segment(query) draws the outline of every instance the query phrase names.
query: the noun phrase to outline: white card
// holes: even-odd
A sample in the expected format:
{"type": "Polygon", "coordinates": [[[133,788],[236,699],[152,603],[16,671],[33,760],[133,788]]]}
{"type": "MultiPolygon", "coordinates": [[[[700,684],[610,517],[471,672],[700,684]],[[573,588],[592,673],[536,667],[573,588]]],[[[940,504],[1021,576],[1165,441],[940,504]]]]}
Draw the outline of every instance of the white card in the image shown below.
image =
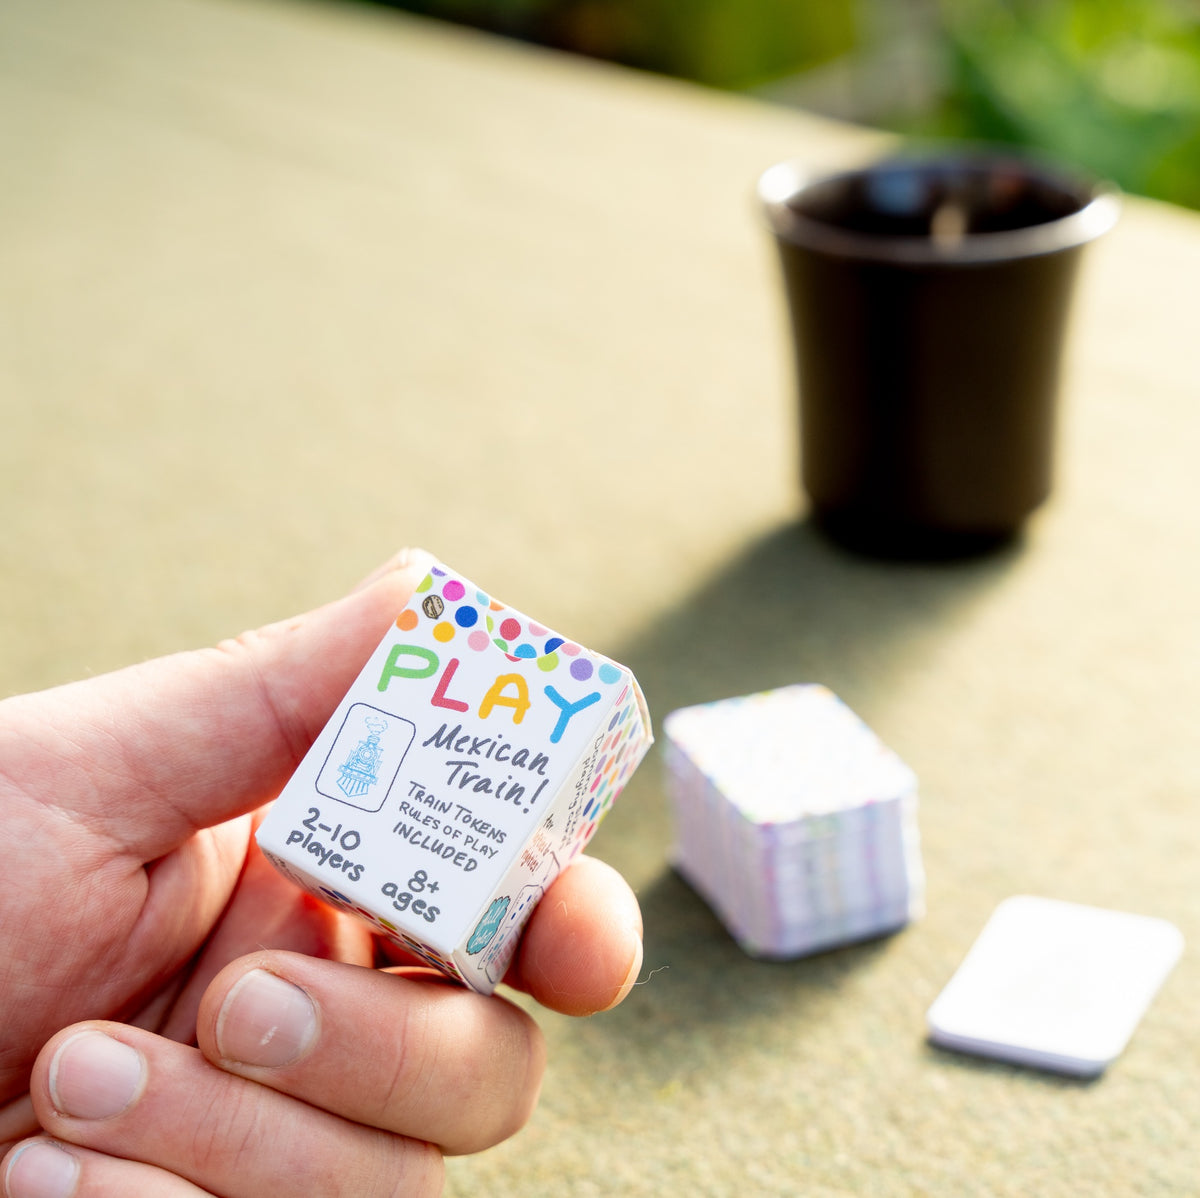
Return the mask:
{"type": "Polygon", "coordinates": [[[1164,920],[1037,897],[1015,896],[1000,903],[962,963],[927,1014],[930,1040],[942,1047],[1077,1076],[1096,1076],[1123,1050],[1149,1004],[1182,953],[1183,937],[1177,928],[1164,920]]]}

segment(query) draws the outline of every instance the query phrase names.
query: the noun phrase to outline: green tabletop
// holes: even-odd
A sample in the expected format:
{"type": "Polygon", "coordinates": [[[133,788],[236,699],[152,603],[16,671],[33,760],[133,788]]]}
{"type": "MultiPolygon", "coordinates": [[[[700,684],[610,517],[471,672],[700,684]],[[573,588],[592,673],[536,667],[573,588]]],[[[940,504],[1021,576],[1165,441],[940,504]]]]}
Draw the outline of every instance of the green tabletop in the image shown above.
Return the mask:
{"type": "Polygon", "coordinates": [[[5,0],[0,14],[0,693],[36,688],[240,631],[336,596],[402,544],[420,543],[515,607],[634,668],[658,721],[675,706],[791,682],[822,681],[856,709],[919,775],[929,912],[895,937],[788,964],[750,961],[672,870],[660,748],[654,750],[593,844],[638,888],[648,928],[643,980],[620,1010],[582,1022],[541,1014],[551,1060],[540,1109],[528,1129],[490,1154],[450,1161],[448,1193],[466,1195],[1164,1195],[1200,1190],[1200,966],[1189,948],[1120,1060],[1087,1085],[945,1054],[926,1045],[924,1013],[1000,899],[1028,892],[1165,917],[1200,941],[1200,418],[1195,283],[1200,274],[1200,218],[1137,200],[1087,262],[1067,380],[1058,489],[1021,543],[993,557],[947,565],[882,564],[842,554],[810,529],[799,487],[791,363],[772,247],[752,201],[756,174],[783,156],[825,165],[862,160],[884,144],[876,135],[749,101],[516,46],[369,8],[226,0],[5,0]]]}

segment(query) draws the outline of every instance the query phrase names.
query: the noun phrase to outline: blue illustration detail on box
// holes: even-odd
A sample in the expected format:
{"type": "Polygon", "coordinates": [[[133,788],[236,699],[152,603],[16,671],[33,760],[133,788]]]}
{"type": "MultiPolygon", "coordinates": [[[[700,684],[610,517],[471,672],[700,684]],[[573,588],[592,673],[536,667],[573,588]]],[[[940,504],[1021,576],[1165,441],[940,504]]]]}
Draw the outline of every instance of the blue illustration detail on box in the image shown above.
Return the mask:
{"type": "Polygon", "coordinates": [[[394,784],[401,765],[415,737],[416,727],[410,720],[360,702],[350,706],[315,783],[316,791],[327,798],[367,811],[381,811],[394,784]]]}
{"type": "Polygon", "coordinates": [[[338,787],[350,798],[360,797],[378,782],[378,773],[382,750],[380,742],[381,735],[389,728],[386,720],[368,716],[365,721],[368,735],[361,739],[350,751],[346,759],[338,768],[338,787]]]}
{"type": "MultiPolygon", "coordinates": [[[[486,953],[482,962],[483,970],[493,984],[499,984],[515,953],[521,932],[533,908],[545,893],[545,886],[538,881],[522,886],[514,901],[504,900],[505,906],[490,933],[486,953]]],[[[552,852],[550,856],[558,870],[558,862],[552,852]]]]}
{"type": "Polygon", "coordinates": [[[485,949],[498,931],[510,904],[510,898],[506,896],[493,901],[474,929],[467,944],[467,954],[476,955],[485,949]]]}

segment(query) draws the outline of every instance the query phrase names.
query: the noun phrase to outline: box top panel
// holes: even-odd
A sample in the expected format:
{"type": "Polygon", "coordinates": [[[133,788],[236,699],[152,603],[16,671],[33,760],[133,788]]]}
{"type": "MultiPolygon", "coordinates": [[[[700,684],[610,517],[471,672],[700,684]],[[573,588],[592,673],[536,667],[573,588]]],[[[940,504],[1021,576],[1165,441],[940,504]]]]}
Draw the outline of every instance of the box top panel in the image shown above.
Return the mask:
{"type": "Polygon", "coordinates": [[[681,709],[668,714],[663,725],[669,744],[685,755],[729,803],[754,822],[784,822],[897,798],[915,790],[916,776],[831,690],[818,684],[801,684],[681,709]]]}

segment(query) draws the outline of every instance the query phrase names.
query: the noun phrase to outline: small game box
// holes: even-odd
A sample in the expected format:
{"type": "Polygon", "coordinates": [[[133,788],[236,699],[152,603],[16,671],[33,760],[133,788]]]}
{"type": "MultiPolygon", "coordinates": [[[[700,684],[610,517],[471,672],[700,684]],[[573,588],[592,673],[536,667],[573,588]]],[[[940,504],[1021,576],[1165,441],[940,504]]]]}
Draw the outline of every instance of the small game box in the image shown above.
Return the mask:
{"type": "Polygon", "coordinates": [[[549,884],[582,849],[652,743],[650,719],[640,688],[629,669],[560,636],[495,599],[440,564],[419,585],[272,807],[258,832],[258,845],[282,874],[331,905],[353,913],[418,958],[486,994],[503,978],[525,923],[549,884]]]}

